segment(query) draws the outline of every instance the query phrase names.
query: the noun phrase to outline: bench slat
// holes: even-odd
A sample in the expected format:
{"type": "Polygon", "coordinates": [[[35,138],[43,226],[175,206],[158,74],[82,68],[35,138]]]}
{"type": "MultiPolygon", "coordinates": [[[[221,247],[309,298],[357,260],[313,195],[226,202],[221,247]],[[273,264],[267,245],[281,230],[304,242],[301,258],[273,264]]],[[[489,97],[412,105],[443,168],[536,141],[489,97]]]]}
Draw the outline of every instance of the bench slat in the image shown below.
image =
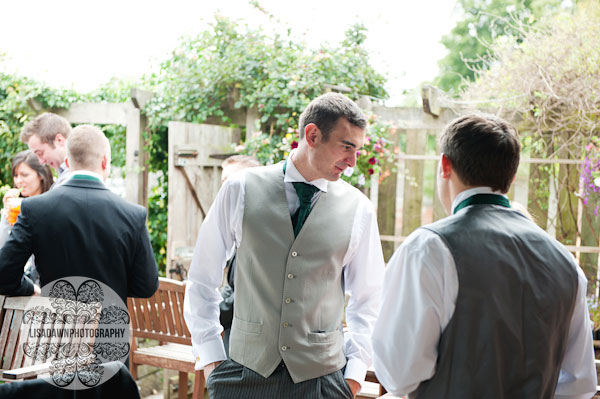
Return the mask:
{"type": "Polygon", "coordinates": [[[167,332],[174,335],[176,331],[173,319],[172,304],[169,298],[168,292],[164,290],[160,289],[158,293],[161,299],[161,301],[164,305],[165,314],[164,315],[164,319],[166,319],[166,323],[168,328],[167,332]]]}
{"type": "MultiPolygon", "coordinates": [[[[19,332],[23,316],[23,310],[15,310],[10,327],[9,337],[8,340],[6,350],[4,354],[4,361],[2,367],[4,369],[10,369],[12,364],[16,345],[18,341],[19,332]]],[[[13,299],[12,297],[7,299],[13,299]]]]}
{"type": "Polygon", "coordinates": [[[12,320],[14,314],[14,310],[9,309],[5,311],[2,325],[2,329],[0,335],[0,361],[2,360],[6,347],[6,345],[10,331],[12,320]]]}
{"type": "Polygon", "coordinates": [[[21,368],[10,370],[3,371],[2,376],[4,379],[11,380],[25,379],[28,378],[37,377],[38,375],[48,373],[51,363],[47,362],[48,363],[39,364],[21,368]]]}

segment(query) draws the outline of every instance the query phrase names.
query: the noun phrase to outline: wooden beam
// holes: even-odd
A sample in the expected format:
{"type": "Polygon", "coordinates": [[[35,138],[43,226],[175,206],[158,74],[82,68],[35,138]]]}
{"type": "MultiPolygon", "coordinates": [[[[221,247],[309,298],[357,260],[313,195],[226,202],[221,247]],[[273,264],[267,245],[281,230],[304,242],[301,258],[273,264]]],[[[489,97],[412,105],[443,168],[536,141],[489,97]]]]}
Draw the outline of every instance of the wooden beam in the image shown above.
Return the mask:
{"type": "Polygon", "coordinates": [[[372,112],[378,116],[380,121],[387,121],[395,125],[396,128],[401,129],[415,130],[416,129],[429,130],[444,129],[448,123],[458,116],[453,110],[446,108],[441,108],[439,112],[439,116],[435,117],[424,112],[423,109],[415,107],[387,107],[379,105],[372,105],[372,112]]]}
{"type": "Polygon", "coordinates": [[[147,155],[144,149],[145,140],[144,135],[147,122],[145,117],[141,113],[140,109],[132,107],[128,109],[126,125],[127,125],[126,136],[126,199],[131,202],[147,207],[147,194],[148,180],[147,155]]]}
{"type": "Polygon", "coordinates": [[[150,91],[144,90],[137,88],[132,88],[130,92],[130,96],[134,107],[142,110],[145,106],[151,99],[154,95],[154,93],[150,91]]]}
{"type": "Polygon", "coordinates": [[[131,102],[125,103],[72,103],[69,109],[55,109],[51,111],[64,117],[72,123],[79,124],[113,124],[126,125],[128,120],[128,114],[130,110],[135,108],[131,102]]]}
{"type": "Polygon", "coordinates": [[[435,117],[439,117],[441,109],[438,89],[430,85],[424,85],[421,90],[423,110],[426,113],[435,117]]]}

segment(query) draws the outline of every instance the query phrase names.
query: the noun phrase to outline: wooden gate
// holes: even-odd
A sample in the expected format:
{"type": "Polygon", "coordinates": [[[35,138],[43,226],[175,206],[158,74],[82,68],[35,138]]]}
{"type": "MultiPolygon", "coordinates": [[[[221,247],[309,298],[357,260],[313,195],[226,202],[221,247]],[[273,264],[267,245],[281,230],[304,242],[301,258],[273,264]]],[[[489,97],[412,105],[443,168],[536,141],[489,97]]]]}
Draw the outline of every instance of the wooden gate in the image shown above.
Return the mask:
{"type": "Polygon", "coordinates": [[[170,122],[168,126],[168,152],[169,156],[168,177],[168,199],[167,277],[180,279],[187,278],[187,274],[200,226],[216,196],[221,184],[221,164],[226,155],[231,152],[231,143],[238,142],[240,133],[239,129],[213,125],[178,122],[170,122]]]}

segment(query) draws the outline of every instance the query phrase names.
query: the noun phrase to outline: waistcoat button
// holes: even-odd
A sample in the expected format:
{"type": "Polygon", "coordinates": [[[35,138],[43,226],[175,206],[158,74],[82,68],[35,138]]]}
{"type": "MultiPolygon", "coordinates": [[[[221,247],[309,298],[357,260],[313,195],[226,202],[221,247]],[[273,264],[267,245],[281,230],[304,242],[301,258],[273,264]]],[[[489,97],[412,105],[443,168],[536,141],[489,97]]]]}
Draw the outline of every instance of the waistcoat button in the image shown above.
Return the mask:
{"type": "Polygon", "coordinates": [[[294,275],[290,273],[290,274],[287,275],[288,280],[289,279],[293,279],[294,277],[294,275]]]}
{"type": "Polygon", "coordinates": [[[281,347],[282,352],[283,351],[285,351],[289,348],[288,347],[284,345],[284,346],[281,347]]]}
{"type": "Polygon", "coordinates": [[[293,251],[291,254],[292,257],[296,257],[298,255],[296,251],[293,251]]]}
{"type": "Polygon", "coordinates": [[[291,298],[286,298],[285,301],[286,304],[292,303],[290,302],[292,301],[291,298]]]}
{"type": "Polygon", "coordinates": [[[285,327],[289,327],[289,323],[288,322],[284,322],[283,325],[285,327]]]}

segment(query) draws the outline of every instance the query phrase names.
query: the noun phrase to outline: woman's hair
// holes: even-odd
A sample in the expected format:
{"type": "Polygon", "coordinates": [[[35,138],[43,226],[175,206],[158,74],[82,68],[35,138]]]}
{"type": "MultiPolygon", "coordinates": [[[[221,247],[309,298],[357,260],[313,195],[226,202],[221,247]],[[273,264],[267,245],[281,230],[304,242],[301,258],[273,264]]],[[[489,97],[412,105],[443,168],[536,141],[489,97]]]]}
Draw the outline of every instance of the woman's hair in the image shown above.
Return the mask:
{"type": "Polygon", "coordinates": [[[13,157],[12,162],[12,167],[11,174],[14,178],[16,174],[16,169],[22,162],[26,163],[29,167],[33,169],[41,179],[41,188],[43,193],[49,190],[53,183],[53,176],[50,169],[47,165],[41,165],[36,155],[30,150],[26,150],[18,153],[13,157]]]}

